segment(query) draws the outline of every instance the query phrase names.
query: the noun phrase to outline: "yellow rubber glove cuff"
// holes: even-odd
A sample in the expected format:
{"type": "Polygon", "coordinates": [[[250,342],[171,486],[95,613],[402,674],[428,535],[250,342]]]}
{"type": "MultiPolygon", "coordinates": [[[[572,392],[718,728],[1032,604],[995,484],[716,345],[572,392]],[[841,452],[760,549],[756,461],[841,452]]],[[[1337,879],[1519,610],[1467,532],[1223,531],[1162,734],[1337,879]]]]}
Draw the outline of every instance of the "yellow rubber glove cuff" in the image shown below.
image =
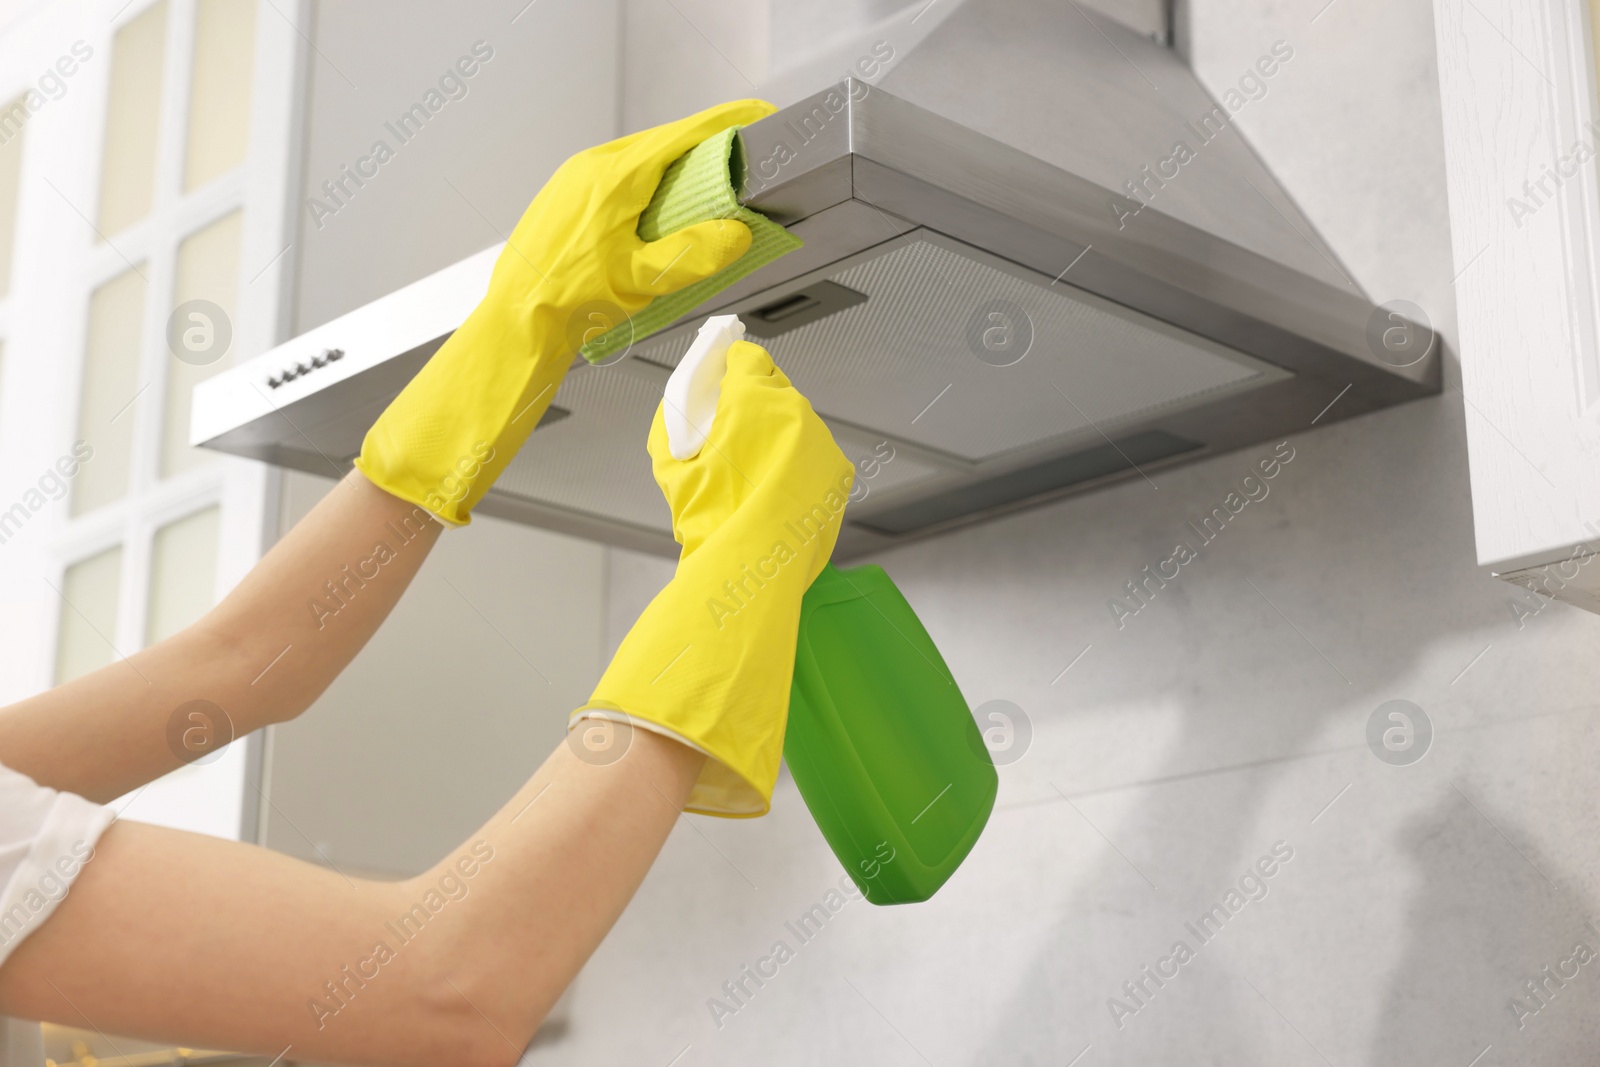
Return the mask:
{"type": "Polygon", "coordinates": [[[578,153],[561,166],[531,203],[497,260],[486,297],[369,429],[355,465],[368,479],[391,494],[418,504],[453,526],[467,524],[470,513],[539,422],[581,346],[600,321],[609,326],[644,307],[650,301],[717,273],[741,257],[752,241],[748,228],[734,220],[711,220],[646,243],[637,236],[638,222],[666,168],[695,145],[727,127],[754,122],[775,110],[766,101],[746,100],[715,106],[683,120],[646,130],[578,153]]]}
{"type": "Polygon", "coordinates": [[[760,346],[743,340],[730,346],[715,417],[707,443],[693,459],[679,461],[670,454],[662,407],[658,407],[648,440],[653,470],[672,511],[675,537],[683,547],[675,577],[641,614],[586,704],[573,714],[573,724],[595,711],[606,717],[630,716],[709,755],[689,798],[686,810],[734,818],[766,814],[781,758],[802,596],[833,552],[854,471],[815,411],[760,346]]]}

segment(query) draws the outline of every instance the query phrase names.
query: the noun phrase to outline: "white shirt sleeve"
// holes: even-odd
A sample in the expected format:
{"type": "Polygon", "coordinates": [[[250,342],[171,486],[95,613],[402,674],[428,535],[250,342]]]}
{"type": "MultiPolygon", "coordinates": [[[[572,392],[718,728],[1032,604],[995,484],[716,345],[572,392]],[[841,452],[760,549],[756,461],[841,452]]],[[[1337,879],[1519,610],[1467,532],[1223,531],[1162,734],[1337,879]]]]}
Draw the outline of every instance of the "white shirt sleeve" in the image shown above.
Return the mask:
{"type": "MultiPolygon", "coordinates": [[[[25,775],[0,765],[0,963],[53,912],[78,874],[92,858],[99,837],[115,818],[113,810],[78,796],[41,786],[25,775]]],[[[36,1024],[0,1019],[0,1063],[24,1065],[44,1062],[36,1024]]]]}
{"type": "Polygon", "coordinates": [[[0,765],[0,887],[0,963],[53,912],[84,865],[92,859],[96,842],[115,816],[111,808],[39,785],[25,775],[0,765]]]}

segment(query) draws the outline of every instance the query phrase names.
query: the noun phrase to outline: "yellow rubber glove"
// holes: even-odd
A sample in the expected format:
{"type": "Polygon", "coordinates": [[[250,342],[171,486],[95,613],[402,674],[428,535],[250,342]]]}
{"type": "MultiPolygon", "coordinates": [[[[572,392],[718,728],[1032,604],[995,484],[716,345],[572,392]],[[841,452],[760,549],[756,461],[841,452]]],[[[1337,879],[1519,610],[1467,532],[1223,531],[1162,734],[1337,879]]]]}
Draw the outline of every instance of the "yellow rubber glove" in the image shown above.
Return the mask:
{"type": "Polygon", "coordinates": [[[695,145],[729,126],[748,124],[776,110],[763,100],[742,100],[713,107],[688,118],[630,135],[576,154],[556,171],[522,217],[497,261],[486,297],[369,429],[355,466],[379,488],[423,507],[451,525],[461,525],[540,420],[587,335],[602,332],[658,297],[710,276],[744,255],[752,240],[747,226],[735,220],[712,220],[646,243],[637,236],[638,221],[667,167],[695,145]]]}
{"type": "Polygon", "coordinates": [[[569,726],[589,717],[617,719],[673,736],[709,756],[686,805],[687,810],[732,818],[766,814],[781,758],[795,654],[801,597],[831,556],[855,471],[820,418],[759,345],[740,340],[730,347],[710,436],[695,458],[679,461],[671,455],[662,407],[658,407],[648,440],[653,470],[672,511],[674,535],[683,548],[674,578],[643,612],[602,677],[588,703],[574,713],[569,726]]]}

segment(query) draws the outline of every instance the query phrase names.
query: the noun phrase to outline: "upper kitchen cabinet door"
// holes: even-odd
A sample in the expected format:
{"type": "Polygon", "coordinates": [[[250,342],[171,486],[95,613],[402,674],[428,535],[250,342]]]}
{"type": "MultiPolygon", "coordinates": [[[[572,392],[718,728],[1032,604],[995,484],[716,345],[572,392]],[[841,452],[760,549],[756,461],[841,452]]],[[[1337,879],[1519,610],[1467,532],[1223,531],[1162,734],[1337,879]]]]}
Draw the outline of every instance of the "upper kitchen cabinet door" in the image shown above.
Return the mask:
{"type": "Polygon", "coordinates": [[[307,78],[301,194],[297,202],[295,334],[299,334],[504,240],[550,175],[571,154],[619,135],[619,14],[616,0],[553,4],[465,0],[444,4],[423,0],[343,0],[312,5],[308,36],[315,44],[307,78]]]}
{"type": "Polygon", "coordinates": [[[1600,565],[1591,565],[1600,551],[1600,100],[1596,76],[1598,0],[1434,0],[1455,269],[1460,347],[1478,562],[1499,577],[1600,612],[1600,565]]]}

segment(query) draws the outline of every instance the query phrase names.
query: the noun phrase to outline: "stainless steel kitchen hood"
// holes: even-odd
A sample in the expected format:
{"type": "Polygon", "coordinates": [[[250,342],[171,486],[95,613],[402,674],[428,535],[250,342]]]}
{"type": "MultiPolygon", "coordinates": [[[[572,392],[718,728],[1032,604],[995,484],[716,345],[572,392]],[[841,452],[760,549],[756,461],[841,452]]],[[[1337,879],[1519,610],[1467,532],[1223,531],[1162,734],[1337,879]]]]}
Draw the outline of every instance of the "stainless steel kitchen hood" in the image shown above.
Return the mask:
{"type": "MultiPolygon", "coordinates": [[[[478,511],[650,551],[675,554],[666,508],[652,479],[643,442],[665,380],[706,314],[737,312],[829,423],[845,452],[862,464],[838,553],[852,555],[1439,391],[1438,345],[1389,351],[1376,341],[1393,324],[1354,284],[1230,125],[1146,201],[1137,183],[1206,117],[1229,116],[1169,51],[1110,22],[1041,5],[969,0],[874,85],[847,78],[741,131],[745,201],[803,237],[805,247],[772,263],[603,368],[577,362],[536,434],[478,511]],[[959,90],[994,77],[986,94],[959,90]]],[[[498,249],[490,249],[212,378],[197,389],[191,439],[212,448],[324,474],[346,469],[371,421],[478,301],[498,249]]]]}

